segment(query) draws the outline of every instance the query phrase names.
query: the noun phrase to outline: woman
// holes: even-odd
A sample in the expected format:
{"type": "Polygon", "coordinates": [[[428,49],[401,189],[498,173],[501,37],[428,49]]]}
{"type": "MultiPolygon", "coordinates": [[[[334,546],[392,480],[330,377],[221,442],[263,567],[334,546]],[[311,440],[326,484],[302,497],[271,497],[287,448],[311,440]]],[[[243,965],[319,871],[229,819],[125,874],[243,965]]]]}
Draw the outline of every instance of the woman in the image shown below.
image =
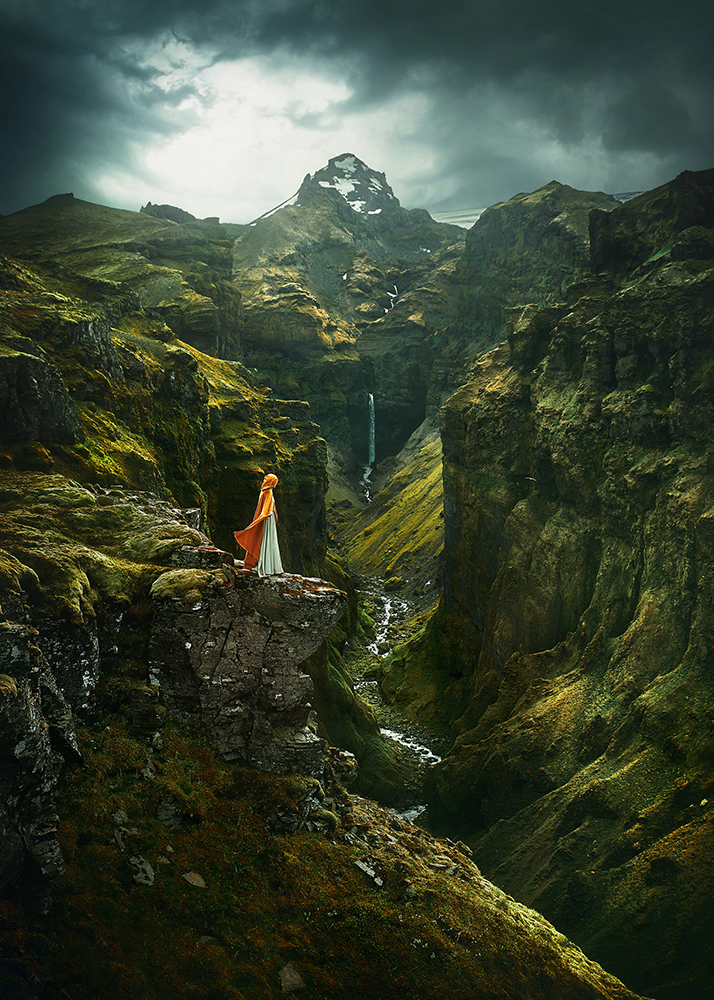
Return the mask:
{"type": "Polygon", "coordinates": [[[245,569],[256,569],[260,576],[283,574],[283,569],[279,549],[276,524],[277,514],[273,491],[278,482],[277,476],[268,473],[263,481],[253,522],[245,530],[233,532],[237,543],[246,550],[244,565],[245,569]]]}

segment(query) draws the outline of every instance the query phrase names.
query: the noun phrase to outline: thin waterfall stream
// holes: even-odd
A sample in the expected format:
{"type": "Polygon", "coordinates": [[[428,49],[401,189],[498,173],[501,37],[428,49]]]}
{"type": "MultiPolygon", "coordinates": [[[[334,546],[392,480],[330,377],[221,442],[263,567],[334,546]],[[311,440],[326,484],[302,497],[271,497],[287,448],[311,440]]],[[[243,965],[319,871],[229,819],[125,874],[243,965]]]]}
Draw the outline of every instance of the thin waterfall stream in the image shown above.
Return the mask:
{"type": "Polygon", "coordinates": [[[364,474],[362,478],[361,483],[364,495],[368,501],[371,501],[371,475],[376,459],[376,420],[374,394],[368,393],[368,446],[367,450],[368,458],[368,463],[364,468],[364,474]]]}

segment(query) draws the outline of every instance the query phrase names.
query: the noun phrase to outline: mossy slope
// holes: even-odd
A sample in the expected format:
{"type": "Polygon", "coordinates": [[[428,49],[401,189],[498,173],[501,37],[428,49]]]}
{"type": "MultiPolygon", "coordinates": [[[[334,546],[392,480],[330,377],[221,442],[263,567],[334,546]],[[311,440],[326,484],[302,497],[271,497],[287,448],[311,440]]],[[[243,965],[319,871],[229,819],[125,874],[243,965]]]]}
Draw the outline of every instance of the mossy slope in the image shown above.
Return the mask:
{"type": "Polygon", "coordinates": [[[211,221],[180,224],[148,215],[95,205],[61,194],[45,202],[0,219],[0,239],[5,255],[23,260],[44,270],[49,285],[70,294],[78,294],[106,305],[132,300],[150,313],[169,336],[168,330],[206,352],[225,357],[240,358],[240,332],[242,324],[241,298],[231,282],[232,241],[222,227],[211,221]]]}
{"type": "MultiPolygon", "coordinates": [[[[398,577],[406,594],[435,599],[438,593],[439,564],[443,543],[443,503],[441,443],[435,430],[418,440],[411,449],[402,451],[397,462],[388,462],[375,470],[374,477],[379,487],[373,499],[365,506],[352,512],[349,521],[340,523],[339,546],[352,569],[361,575],[381,577],[384,581],[398,577]]],[[[340,511],[338,507],[334,513],[339,518],[340,511]]]]}
{"type": "Polygon", "coordinates": [[[440,841],[364,800],[354,800],[350,821],[327,838],[303,829],[289,836],[265,832],[272,815],[300,816],[301,802],[314,790],[301,779],[277,779],[218,762],[204,745],[167,730],[163,753],[151,752],[127,736],[120,718],[110,717],[79,734],[85,765],[67,778],[62,810],[62,845],[68,862],[51,915],[30,924],[11,902],[0,903],[4,940],[3,977],[19,1000],[36,996],[36,983],[65,991],[77,1000],[113,1000],[115,996],[166,998],[175,996],[262,1000],[278,995],[281,970],[290,962],[306,986],[305,995],[328,1000],[348,993],[393,998],[414,994],[447,1000],[456,994],[485,1000],[517,994],[525,1000],[585,1000],[595,995],[612,1000],[636,1000],[635,995],[593,963],[543,919],[482,879],[464,846],[440,841]],[[167,797],[177,804],[170,831],[157,817],[157,808],[167,797]]]}
{"type": "Polygon", "coordinates": [[[198,507],[215,542],[233,551],[232,531],[251,520],[262,474],[269,469],[279,475],[280,536],[289,569],[317,572],[324,554],[325,447],[305,403],[273,400],[265,390],[255,388],[245,367],[203,353],[173,337],[171,331],[132,296],[102,282],[98,292],[78,274],[46,263],[32,266],[4,258],[0,278],[5,288],[0,305],[2,332],[0,394],[2,462],[6,469],[62,473],[82,483],[118,484],[154,491],[183,507],[198,507]]]}

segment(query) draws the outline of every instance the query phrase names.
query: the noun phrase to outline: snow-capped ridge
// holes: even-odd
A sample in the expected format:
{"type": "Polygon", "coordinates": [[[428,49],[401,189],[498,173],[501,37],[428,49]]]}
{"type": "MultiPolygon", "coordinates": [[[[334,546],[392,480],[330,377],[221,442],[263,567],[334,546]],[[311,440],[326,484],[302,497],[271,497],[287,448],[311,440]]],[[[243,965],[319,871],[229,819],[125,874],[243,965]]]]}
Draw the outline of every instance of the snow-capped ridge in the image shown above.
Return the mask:
{"type": "Polygon", "coordinates": [[[385,208],[399,207],[399,202],[387,181],[385,174],[371,168],[352,153],[344,153],[330,159],[327,165],[316,172],[305,177],[297,196],[297,204],[301,204],[304,200],[306,192],[310,187],[316,186],[335,189],[345,200],[356,213],[374,215],[380,214],[385,208]]]}

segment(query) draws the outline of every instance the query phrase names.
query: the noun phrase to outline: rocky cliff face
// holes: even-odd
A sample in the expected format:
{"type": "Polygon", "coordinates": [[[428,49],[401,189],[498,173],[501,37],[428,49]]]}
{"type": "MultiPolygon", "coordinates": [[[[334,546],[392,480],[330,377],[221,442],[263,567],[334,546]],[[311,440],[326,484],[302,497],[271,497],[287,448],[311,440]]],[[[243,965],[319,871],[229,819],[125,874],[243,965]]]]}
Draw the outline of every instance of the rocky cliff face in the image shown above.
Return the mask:
{"type": "Polygon", "coordinates": [[[345,611],[346,595],[320,580],[288,575],[258,581],[249,570],[225,571],[224,564],[217,570],[177,569],[159,576],[152,586],[152,595],[159,606],[154,614],[149,659],[149,675],[157,687],[160,700],[189,729],[204,734],[215,751],[228,761],[240,760],[273,773],[302,773],[321,779],[324,775],[326,744],[308,727],[313,699],[313,680],[297,669],[324,640],[345,611]],[[203,597],[208,587],[214,593],[203,597]]]}
{"type": "MultiPolygon", "coordinates": [[[[430,777],[433,816],[467,836],[484,871],[518,898],[541,909],[634,987],[659,997],[705,996],[711,973],[706,956],[711,915],[712,760],[712,551],[709,526],[714,500],[712,471],[714,279],[707,214],[687,216],[687,232],[653,253],[659,263],[617,282],[625,257],[637,266],[662,235],[662,205],[679,203],[681,187],[705,193],[709,175],[698,175],[593,219],[596,262],[607,265],[606,245],[612,247],[614,275],[600,274],[570,287],[565,303],[511,310],[507,340],[476,363],[472,377],[449,401],[442,414],[446,532],[445,584],[437,629],[450,669],[455,746],[430,777]],[[619,251],[633,227],[643,251],[619,251]]],[[[669,233],[682,227],[670,219],[669,233]]]]}
{"type": "Polygon", "coordinates": [[[593,271],[607,270],[620,276],[641,273],[649,273],[672,260],[710,260],[714,254],[711,231],[714,224],[714,170],[693,172],[685,171],[673,181],[633,199],[612,215],[595,211],[590,218],[593,271]]]}
{"type": "Polygon", "coordinates": [[[590,270],[589,216],[596,209],[604,219],[620,205],[615,198],[600,192],[580,191],[554,181],[534,192],[516,195],[507,202],[492,206],[483,213],[468,232],[463,255],[455,274],[459,292],[457,320],[446,333],[442,350],[453,366],[457,356],[464,367],[472,364],[478,356],[504,339],[507,332],[507,309],[519,304],[534,303],[546,305],[560,300],[566,288],[590,270]]]}
{"type": "Polygon", "coordinates": [[[299,771],[323,778],[326,746],[308,726],[313,688],[311,679],[297,668],[321,643],[345,609],[345,595],[321,581],[294,575],[265,580],[234,566],[232,556],[213,547],[182,512],[149,496],[118,490],[88,490],[57,475],[5,473],[0,494],[0,586],[3,620],[0,627],[3,798],[0,819],[4,833],[0,862],[3,888],[17,887],[26,903],[45,911],[49,904],[49,882],[62,871],[55,800],[63,761],[81,761],[75,729],[113,711],[123,714],[134,736],[160,749],[164,725],[173,718],[186,730],[200,732],[220,755],[276,773],[299,771]]]}

